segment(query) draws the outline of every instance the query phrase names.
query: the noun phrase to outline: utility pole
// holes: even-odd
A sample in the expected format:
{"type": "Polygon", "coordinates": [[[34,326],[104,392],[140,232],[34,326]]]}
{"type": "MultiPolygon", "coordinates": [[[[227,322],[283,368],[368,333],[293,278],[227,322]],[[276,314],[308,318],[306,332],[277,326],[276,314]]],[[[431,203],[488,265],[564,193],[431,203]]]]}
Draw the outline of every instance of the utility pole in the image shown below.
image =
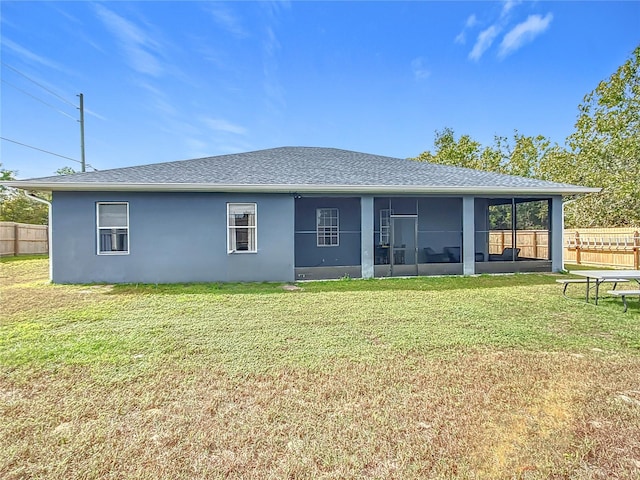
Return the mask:
{"type": "Polygon", "coordinates": [[[84,130],[84,107],[83,94],[81,93],[77,96],[79,96],[79,101],[80,121],[79,119],[80,126],[81,160],[81,171],[84,172],[86,171],[85,153],[84,130]]]}

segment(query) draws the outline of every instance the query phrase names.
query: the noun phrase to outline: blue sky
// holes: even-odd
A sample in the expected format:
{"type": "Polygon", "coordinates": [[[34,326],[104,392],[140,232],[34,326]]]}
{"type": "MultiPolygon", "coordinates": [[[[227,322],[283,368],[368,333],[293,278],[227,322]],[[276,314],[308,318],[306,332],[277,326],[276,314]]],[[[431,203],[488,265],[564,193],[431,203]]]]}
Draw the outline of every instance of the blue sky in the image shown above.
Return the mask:
{"type": "MultiPolygon", "coordinates": [[[[448,127],[488,145],[496,134],[510,136],[515,128],[527,135],[541,134],[561,144],[573,130],[579,104],[585,95],[616,70],[640,42],[640,2],[246,2],[0,2],[2,32],[1,137],[79,160],[78,92],[85,95],[86,162],[99,170],[283,146],[313,146],[334,147],[397,157],[410,157],[432,148],[435,131],[448,127]]],[[[48,176],[64,165],[78,169],[80,164],[2,140],[0,160],[5,168],[19,171],[18,178],[48,176]]]]}

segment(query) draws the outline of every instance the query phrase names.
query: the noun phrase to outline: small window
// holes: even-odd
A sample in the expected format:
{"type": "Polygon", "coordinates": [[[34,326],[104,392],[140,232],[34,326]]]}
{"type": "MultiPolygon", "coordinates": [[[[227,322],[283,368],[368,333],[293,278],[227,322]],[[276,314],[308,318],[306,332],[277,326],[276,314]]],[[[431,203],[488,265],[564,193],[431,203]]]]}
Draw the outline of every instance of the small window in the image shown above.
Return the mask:
{"type": "Polygon", "coordinates": [[[380,209],[380,245],[389,245],[390,241],[390,215],[393,213],[391,209],[380,209]]]}
{"type": "Polygon", "coordinates": [[[317,210],[317,246],[339,246],[339,216],[337,208],[322,208],[317,210]]]}
{"type": "Polygon", "coordinates": [[[97,218],[98,254],[129,254],[129,206],[127,202],[102,202],[97,204],[97,218]]]}
{"type": "Polygon", "coordinates": [[[256,212],[257,208],[255,203],[229,203],[227,206],[228,230],[228,253],[253,253],[257,252],[257,235],[256,212]]]}

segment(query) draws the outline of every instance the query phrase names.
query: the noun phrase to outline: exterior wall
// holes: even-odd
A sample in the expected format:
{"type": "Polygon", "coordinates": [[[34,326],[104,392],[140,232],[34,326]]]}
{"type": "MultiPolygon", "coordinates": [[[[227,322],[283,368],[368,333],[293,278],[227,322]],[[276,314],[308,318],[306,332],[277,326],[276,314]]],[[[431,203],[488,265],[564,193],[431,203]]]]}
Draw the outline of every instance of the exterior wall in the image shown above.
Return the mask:
{"type": "Polygon", "coordinates": [[[53,281],[57,283],[147,283],[265,281],[294,281],[294,199],[288,195],[270,195],[198,193],[55,192],[53,198],[52,249],[53,281]],[[129,227],[130,253],[123,255],[97,255],[96,214],[96,202],[129,201],[129,227]],[[227,254],[227,202],[255,202],[257,206],[257,253],[227,254]]]}
{"type": "MultiPolygon", "coordinates": [[[[371,265],[367,276],[450,274],[463,274],[462,263],[428,263],[425,250],[428,246],[438,254],[446,247],[462,247],[463,229],[463,197],[365,197],[304,197],[295,199],[284,194],[161,193],[97,192],[55,192],[53,196],[52,247],[52,280],[57,283],[152,283],[262,281],[293,281],[300,272],[306,278],[323,278],[347,275],[360,277],[363,251],[380,243],[380,208],[389,208],[390,201],[395,214],[418,214],[418,268],[411,257],[393,273],[388,265],[371,265]],[[129,202],[129,254],[97,255],[96,202],[129,202]],[[257,253],[227,253],[227,202],[255,202],[257,206],[257,253]],[[339,208],[339,246],[316,246],[316,208],[339,208]]],[[[465,263],[464,274],[472,273],[469,266],[474,266],[476,273],[499,271],[556,270],[561,266],[561,197],[552,197],[551,220],[551,261],[528,265],[509,262],[502,266],[484,266],[476,261],[481,252],[486,263],[488,255],[487,234],[487,198],[467,199],[464,229],[473,236],[464,243],[474,243],[475,266],[468,254],[465,263]]]]}
{"type": "Polygon", "coordinates": [[[295,200],[295,267],[303,267],[359,266],[361,262],[361,209],[359,197],[303,197],[295,200]],[[317,208],[337,208],[339,212],[339,246],[317,246],[316,213],[317,208]]]}
{"type": "Polygon", "coordinates": [[[363,196],[360,201],[361,205],[361,278],[374,278],[374,259],[375,255],[374,242],[374,200],[372,196],[363,196]]]}
{"type": "Polygon", "coordinates": [[[560,272],[563,268],[563,230],[564,226],[563,209],[563,201],[561,196],[555,196],[551,198],[550,213],[550,247],[551,268],[553,272],[560,272]]]}
{"type": "Polygon", "coordinates": [[[462,250],[463,262],[463,271],[464,275],[473,275],[475,271],[475,210],[474,197],[470,196],[465,196],[463,199],[463,246],[462,250]]]}

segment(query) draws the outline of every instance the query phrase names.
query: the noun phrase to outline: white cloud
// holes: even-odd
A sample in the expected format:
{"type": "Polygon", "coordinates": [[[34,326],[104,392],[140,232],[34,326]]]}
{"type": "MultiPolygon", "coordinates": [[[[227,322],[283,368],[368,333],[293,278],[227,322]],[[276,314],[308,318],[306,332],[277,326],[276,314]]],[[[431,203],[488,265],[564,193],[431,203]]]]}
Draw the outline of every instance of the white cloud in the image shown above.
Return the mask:
{"type": "Polygon", "coordinates": [[[475,44],[473,48],[469,54],[469,59],[477,61],[481,58],[484,53],[492,44],[497,35],[498,35],[500,31],[499,26],[493,25],[488,28],[482,31],[478,36],[475,44]]]}
{"type": "Polygon", "coordinates": [[[503,6],[501,13],[501,18],[503,18],[507,16],[512,9],[521,3],[521,0],[505,0],[503,6]]]}
{"type": "Polygon", "coordinates": [[[215,22],[220,26],[236,37],[239,38],[244,38],[249,35],[246,29],[242,25],[240,20],[230,9],[219,3],[213,3],[209,5],[208,11],[212,16],[215,22]]]}
{"type": "Polygon", "coordinates": [[[229,133],[239,135],[246,135],[247,129],[239,125],[234,124],[228,121],[223,119],[206,117],[202,117],[202,122],[209,128],[217,132],[224,133],[229,133]]]}
{"type": "Polygon", "coordinates": [[[462,31],[455,37],[454,42],[457,44],[465,45],[466,41],[466,31],[471,28],[472,28],[479,23],[475,14],[471,14],[467,19],[464,27],[462,31]]]}
{"type": "Polygon", "coordinates": [[[416,58],[411,61],[411,67],[415,80],[423,80],[429,77],[431,73],[427,68],[424,60],[421,56],[416,58]]]}
{"type": "Polygon", "coordinates": [[[530,42],[543,32],[547,30],[553,18],[553,14],[549,13],[544,17],[537,15],[530,15],[527,20],[517,25],[505,35],[500,45],[499,56],[504,57],[512,53],[524,45],[530,42]]]}
{"type": "Polygon", "coordinates": [[[265,30],[266,35],[263,44],[264,51],[267,56],[272,57],[276,55],[276,53],[281,47],[280,43],[273,28],[269,25],[265,30]]]}
{"type": "Polygon", "coordinates": [[[268,107],[273,113],[280,113],[286,107],[285,92],[279,78],[279,66],[278,55],[281,45],[276,34],[275,25],[278,19],[274,17],[270,20],[271,25],[266,26],[264,31],[265,35],[262,43],[263,57],[263,86],[265,93],[265,100],[268,107]]]}
{"type": "Polygon", "coordinates": [[[110,31],[119,41],[127,56],[131,67],[139,72],[154,76],[159,76],[164,73],[164,69],[157,57],[156,53],[160,46],[155,40],[132,22],[120,16],[99,4],[95,6],[98,16],[110,31]]]}
{"type": "Polygon", "coordinates": [[[40,64],[47,67],[53,68],[60,71],[64,71],[62,67],[53,61],[41,56],[14,42],[4,37],[2,40],[2,46],[10,50],[19,56],[24,60],[26,60],[40,64]]]}
{"type": "Polygon", "coordinates": [[[105,121],[108,119],[102,115],[101,115],[98,113],[85,107],[84,110],[85,113],[101,120],[105,121]]]}

